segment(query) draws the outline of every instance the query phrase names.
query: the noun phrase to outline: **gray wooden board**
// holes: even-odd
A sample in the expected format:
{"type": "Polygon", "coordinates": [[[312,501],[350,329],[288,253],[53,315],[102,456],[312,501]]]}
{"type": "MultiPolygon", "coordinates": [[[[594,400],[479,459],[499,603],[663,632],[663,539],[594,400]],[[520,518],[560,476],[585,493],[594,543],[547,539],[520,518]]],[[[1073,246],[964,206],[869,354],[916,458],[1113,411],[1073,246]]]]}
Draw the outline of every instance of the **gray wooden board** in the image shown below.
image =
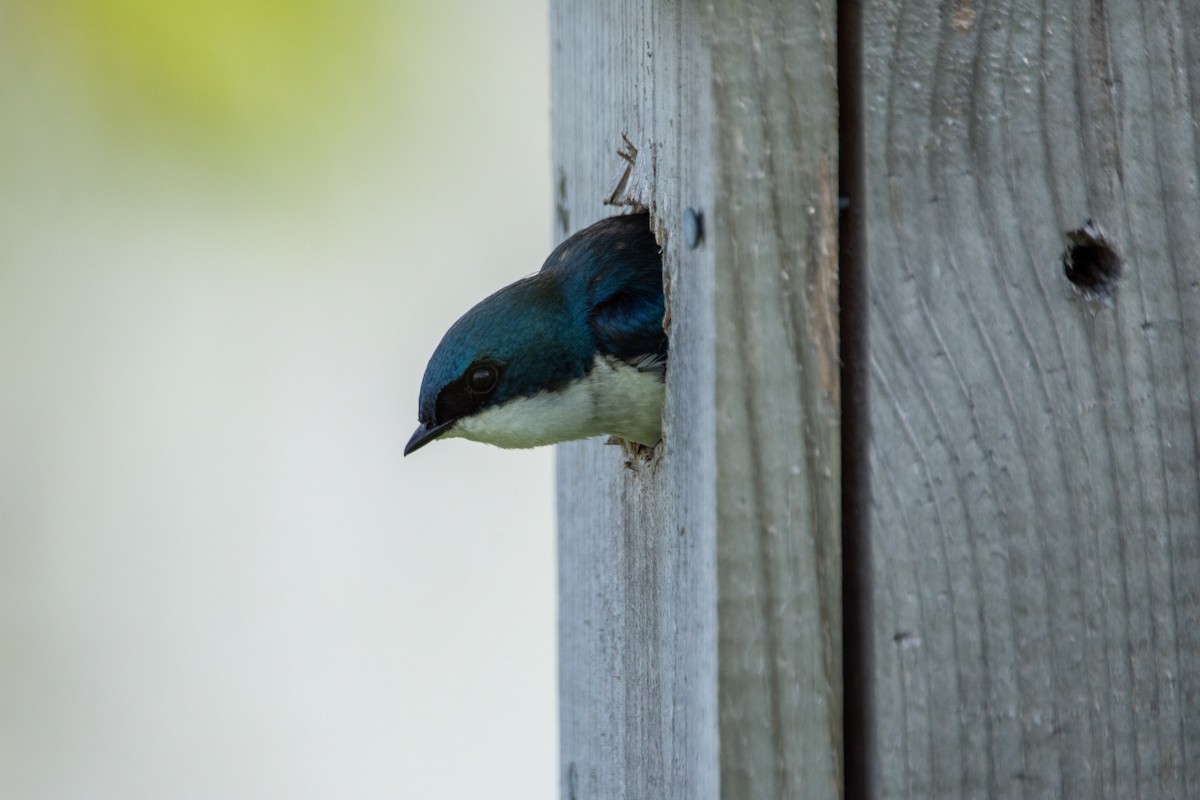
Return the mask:
{"type": "Polygon", "coordinates": [[[870,3],[866,12],[865,88],[869,252],[874,581],[878,787],[883,798],[1200,798],[1200,161],[1200,8],[1193,2],[957,2],[870,3]],[[1063,275],[1064,234],[1091,218],[1107,232],[1126,263],[1112,308],[1079,298],[1063,275]]]}
{"type": "Polygon", "coordinates": [[[588,441],[559,447],[558,464],[562,793],[565,798],[836,797],[840,786],[840,619],[836,325],[836,149],[832,5],[771,2],[720,4],[720,9],[687,2],[633,3],[562,0],[552,3],[552,105],[557,233],[561,237],[619,209],[604,207],[604,198],[647,206],[654,214],[665,250],[671,348],[664,442],[653,465],[637,462],[627,469],[622,449],[588,441]],[[693,250],[685,243],[683,218],[689,207],[703,213],[704,237],[693,250]],[[623,137],[638,151],[628,175],[624,172],[623,137]]]}

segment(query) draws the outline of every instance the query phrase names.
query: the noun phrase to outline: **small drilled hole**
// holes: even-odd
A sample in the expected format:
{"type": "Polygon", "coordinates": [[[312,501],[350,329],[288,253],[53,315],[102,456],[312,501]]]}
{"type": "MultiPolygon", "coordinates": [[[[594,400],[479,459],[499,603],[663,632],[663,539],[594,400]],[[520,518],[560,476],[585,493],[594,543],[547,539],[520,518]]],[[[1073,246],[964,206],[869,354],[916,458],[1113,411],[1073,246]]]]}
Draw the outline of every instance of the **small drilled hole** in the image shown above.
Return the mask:
{"type": "Polygon", "coordinates": [[[1089,219],[1083,227],[1066,233],[1067,247],[1062,256],[1064,273],[1079,295],[1087,300],[1111,306],[1115,300],[1117,285],[1122,273],[1123,262],[1115,246],[1099,226],[1089,219]]]}

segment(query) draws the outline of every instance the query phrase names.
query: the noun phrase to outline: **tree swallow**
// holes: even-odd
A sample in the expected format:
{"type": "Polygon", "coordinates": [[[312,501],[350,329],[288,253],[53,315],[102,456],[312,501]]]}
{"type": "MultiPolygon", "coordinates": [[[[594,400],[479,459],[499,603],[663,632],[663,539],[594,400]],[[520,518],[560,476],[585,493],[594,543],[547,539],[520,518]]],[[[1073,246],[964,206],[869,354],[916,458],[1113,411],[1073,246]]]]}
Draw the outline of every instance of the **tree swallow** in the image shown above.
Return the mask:
{"type": "Polygon", "coordinates": [[[419,426],[404,449],[405,456],[437,438],[463,438],[507,448],[527,448],[607,434],[650,447],[661,438],[661,420],[669,342],[663,329],[664,305],[661,251],[650,228],[648,213],[607,218],[569,237],[550,254],[539,272],[501,289],[472,308],[448,330],[428,363],[419,393],[419,426]]]}

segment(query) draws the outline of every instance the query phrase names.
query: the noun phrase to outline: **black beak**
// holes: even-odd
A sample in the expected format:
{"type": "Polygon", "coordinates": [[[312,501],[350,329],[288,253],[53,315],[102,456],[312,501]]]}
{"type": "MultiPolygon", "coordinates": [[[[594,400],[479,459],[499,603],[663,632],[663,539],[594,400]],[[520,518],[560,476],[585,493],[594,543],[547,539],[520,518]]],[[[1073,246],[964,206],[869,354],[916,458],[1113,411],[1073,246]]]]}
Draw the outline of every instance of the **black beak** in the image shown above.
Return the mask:
{"type": "Polygon", "coordinates": [[[410,439],[404,449],[404,456],[408,455],[434,440],[449,430],[456,420],[452,420],[441,424],[423,424],[419,426],[410,439]]]}

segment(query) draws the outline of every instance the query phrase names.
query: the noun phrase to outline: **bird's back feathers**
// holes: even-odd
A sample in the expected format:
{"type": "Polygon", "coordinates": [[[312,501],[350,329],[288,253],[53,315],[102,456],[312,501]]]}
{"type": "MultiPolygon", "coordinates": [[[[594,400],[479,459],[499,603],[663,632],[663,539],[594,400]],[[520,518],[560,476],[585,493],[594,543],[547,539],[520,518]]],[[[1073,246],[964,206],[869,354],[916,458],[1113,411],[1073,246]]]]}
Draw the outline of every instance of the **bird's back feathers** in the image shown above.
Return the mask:
{"type": "Polygon", "coordinates": [[[585,314],[588,327],[599,352],[630,362],[646,356],[654,356],[657,363],[665,364],[669,342],[662,326],[664,304],[660,248],[650,228],[648,214],[643,213],[610,218],[599,222],[567,240],[548,257],[540,272],[554,274],[563,285],[566,296],[581,301],[573,312],[585,314]]]}

